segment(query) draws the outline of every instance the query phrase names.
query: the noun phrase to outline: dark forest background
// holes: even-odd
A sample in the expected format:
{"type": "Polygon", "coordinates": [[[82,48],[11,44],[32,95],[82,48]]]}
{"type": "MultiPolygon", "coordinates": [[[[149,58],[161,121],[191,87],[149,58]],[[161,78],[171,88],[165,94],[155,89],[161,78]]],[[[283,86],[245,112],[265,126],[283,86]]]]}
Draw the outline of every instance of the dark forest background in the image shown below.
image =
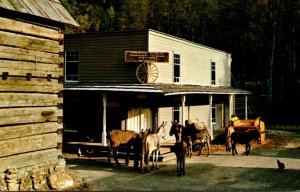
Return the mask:
{"type": "MultiPolygon", "coordinates": [[[[150,28],[231,53],[232,57],[232,87],[249,90],[254,94],[248,98],[251,104],[251,98],[255,98],[252,103],[256,115],[262,116],[268,124],[290,124],[300,125],[300,65],[299,60],[300,0],[61,0],[62,3],[82,28],[67,27],[65,33],[83,33],[101,31],[112,31],[146,29],[150,28]]],[[[251,118],[251,110],[248,114],[251,118]]]]}

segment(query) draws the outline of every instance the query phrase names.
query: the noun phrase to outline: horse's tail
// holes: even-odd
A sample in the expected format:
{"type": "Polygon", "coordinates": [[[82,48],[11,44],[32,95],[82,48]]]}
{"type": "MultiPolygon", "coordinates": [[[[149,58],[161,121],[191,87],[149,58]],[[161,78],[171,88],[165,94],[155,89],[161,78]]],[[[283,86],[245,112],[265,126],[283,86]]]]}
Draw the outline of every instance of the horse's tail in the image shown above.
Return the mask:
{"type": "Polygon", "coordinates": [[[109,156],[112,156],[111,145],[111,140],[112,142],[111,137],[109,133],[107,133],[106,138],[107,152],[109,156]]]}

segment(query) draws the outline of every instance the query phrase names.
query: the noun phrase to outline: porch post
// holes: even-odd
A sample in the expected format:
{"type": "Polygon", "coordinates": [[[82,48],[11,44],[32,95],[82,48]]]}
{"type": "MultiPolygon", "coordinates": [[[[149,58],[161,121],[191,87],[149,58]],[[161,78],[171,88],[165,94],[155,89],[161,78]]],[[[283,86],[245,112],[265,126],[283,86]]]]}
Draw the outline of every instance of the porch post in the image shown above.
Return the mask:
{"type": "Polygon", "coordinates": [[[211,135],[211,139],[212,141],[214,137],[213,133],[212,118],[212,103],[213,99],[212,94],[209,94],[209,120],[211,135]]]}
{"type": "Polygon", "coordinates": [[[247,102],[248,98],[246,94],[245,97],[245,119],[248,119],[247,111],[248,111],[247,109],[248,105],[247,107],[247,102]]]}
{"type": "Polygon", "coordinates": [[[108,145],[106,143],[106,134],[107,136],[106,129],[106,111],[107,101],[107,97],[106,93],[104,93],[102,94],[103,108],[103,121],[102,126],[103,124],[102,129],[103,127],[102,138],[102,145],[104,146],[108,145]]]}
{"type": "Polygon", "coordinates": [[[233,97],[231,93],[229,96],[229,119],[230,119],[233,113],[232,108],[233,110],[233,101],[232,103],[233,98],[231,97],[233,97]]]}
{"type": "Polygon", "coordinates": [[[185,121],[185,102],[186,98],[185,95],[181,95],[181,99],[182,113],[182,119],[181,117],[182,121],[182,125],[184,125],[185,121]]]}

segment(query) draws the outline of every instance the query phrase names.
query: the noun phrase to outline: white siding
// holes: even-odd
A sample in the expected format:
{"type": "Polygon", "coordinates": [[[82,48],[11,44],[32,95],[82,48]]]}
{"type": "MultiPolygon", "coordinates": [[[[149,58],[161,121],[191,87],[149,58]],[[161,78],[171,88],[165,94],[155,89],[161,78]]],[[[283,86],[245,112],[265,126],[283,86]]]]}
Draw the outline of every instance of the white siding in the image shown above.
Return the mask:
{"type": "Polygon", "coordinates": [[[152,129],[152,113],[150,109],[146,108],[135,108],[128,111],[127,128],[127,130],[131,130],[134,131],[139,132],[142,130],[144,130],[150,128],[152,129]]]}
{"type": "Polygon", "coordinates": [[[231,86],[230,81],[230,77],[231,55],[227,53],[193,43],[188,41],[163,34],[151,31],[150,30],[149,39],[149,51],[158,51],[169,52],[170,56],[169,59],[169,63],[155,63],[159,70],[159,76],[155,83],[173,83],[173,53],[180,54],[181,60],[181,66],[180,73],[181,79],[180,84],[191,84],[209,86],[211,85],[211,63],[212,61],[216,63],[216,86],[231,86]]]}
{"type": "Polygon", "coordinates": [[[172,107],[162,107],[158,109],[158,124],[160,125],[163,121],[167,121],[168,125],[171,125],[173,111],[172,107]]]}
{"type": "Polygon", "coordinates": [[[210,124],[209,117],[209,105],[202,105],[198,106],[189,106],[188,111],[185,113],[188,113],[188,119],[189,117],[192,118],[197,118],[200,120],[198,121],[204,122],[207,127],[209,127],[209,122],[210,124]]]}

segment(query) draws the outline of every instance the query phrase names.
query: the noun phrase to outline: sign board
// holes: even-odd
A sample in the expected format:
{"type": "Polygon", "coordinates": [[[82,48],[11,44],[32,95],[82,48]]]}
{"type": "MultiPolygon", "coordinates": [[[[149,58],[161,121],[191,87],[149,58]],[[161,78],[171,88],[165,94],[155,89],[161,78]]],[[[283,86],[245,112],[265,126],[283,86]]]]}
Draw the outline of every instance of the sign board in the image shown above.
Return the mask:
{"type": "Polygon", "coordinates": [[[156,52],[138,51],[125,51],[125,62],[169,62],[169,53],[167,52],[156,52]]]}

